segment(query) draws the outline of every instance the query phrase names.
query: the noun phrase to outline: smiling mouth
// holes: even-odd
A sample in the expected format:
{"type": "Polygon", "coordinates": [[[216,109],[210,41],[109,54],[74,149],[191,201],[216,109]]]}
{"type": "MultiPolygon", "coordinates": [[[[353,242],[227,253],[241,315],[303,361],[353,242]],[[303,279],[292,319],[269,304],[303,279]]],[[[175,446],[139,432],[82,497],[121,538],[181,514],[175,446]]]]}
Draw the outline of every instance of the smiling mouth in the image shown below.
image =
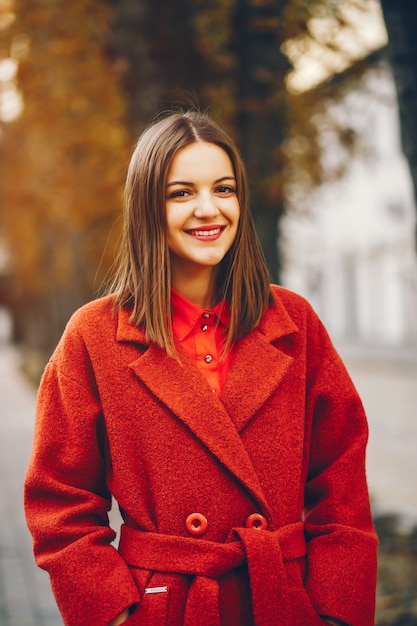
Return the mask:
{"type": "Polygon", "coordinates": [[[222,227],[218,227],[209,229],[190,229],[186,231],[189,234],[193,236],[202,237],[212,237],[217,235],[221,233],[225,228],[225,226],[220,226],[222,227]]]}

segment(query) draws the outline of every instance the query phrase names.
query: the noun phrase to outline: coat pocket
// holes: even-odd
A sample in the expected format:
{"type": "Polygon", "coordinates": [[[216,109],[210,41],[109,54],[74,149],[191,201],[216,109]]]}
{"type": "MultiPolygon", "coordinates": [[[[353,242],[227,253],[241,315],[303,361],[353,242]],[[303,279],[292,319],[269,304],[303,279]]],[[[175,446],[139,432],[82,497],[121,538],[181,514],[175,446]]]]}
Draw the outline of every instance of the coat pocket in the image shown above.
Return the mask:
{"type": "Polygon", "coordinates": [[[126,626],[179,626],[182,622],[189,583],[188,577],[158,572],[153,572],[134,567],[130,568],[139,590],[141,599],[140,603],[136,610],[126,623],[126,626]]]}

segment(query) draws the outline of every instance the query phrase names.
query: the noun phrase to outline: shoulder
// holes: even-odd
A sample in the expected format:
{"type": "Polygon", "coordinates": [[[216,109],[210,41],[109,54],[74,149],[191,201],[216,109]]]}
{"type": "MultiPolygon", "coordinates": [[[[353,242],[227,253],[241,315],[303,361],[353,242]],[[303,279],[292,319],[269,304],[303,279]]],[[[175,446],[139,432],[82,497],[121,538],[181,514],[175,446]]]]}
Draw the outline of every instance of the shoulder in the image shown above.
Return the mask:
{"type": "Polygon", "coordinates": [[[282,317],[285,312],[298,327],[302,327],[307,326],[314,322],[319,322],[318,317],[309,301],[301,295],[279,285],[271,284],[271,292],[273,299],[273,303],[269,310],[282,317]]]}
{"type": "Polygon", "coordinates": [[[297,342],[305,346],[304,350],[314,352],[320,347],[321,352],[328,349],[329,353],[334,351],[333,345],[326,328],[308,300],[299,294],[278,285],[271,285],[271,291],[273,298],[273,303],[266,311],[260,323],[260,330],[271,339],[291,335],[297,335],[297,342]]]}
{"type": "Polygon", "coordinates": [[[96,330],[98,325],[111,323],[117,315],[114,304],[115,300],[114,296],[110,295],[92,301],[87,303],[74,312],[69,321],[66,328],[66,332],[72,332],[79,331],[83,333],[96,330]]]}
{"type": "Polygon", "coordinates": [[[270,285],[272,295],[275,302],[281,303],[283,305],[287,308],[292,310],[293,309],[298,310],[300,309],[312,311],[312,308],[309,302],[301,295],[282,286],[275,284],[270,285]]]}
{"type": "Polygon", "coordinates": [[[87,303],[74,312],[67,324],[52,357],[54,361],[65,355],[77,355],[94,350],[101,346],[104,350],[104,345],[115,338],[116,334],[118,314],[114,307],[114,298],[110,295],[87,303]]]}

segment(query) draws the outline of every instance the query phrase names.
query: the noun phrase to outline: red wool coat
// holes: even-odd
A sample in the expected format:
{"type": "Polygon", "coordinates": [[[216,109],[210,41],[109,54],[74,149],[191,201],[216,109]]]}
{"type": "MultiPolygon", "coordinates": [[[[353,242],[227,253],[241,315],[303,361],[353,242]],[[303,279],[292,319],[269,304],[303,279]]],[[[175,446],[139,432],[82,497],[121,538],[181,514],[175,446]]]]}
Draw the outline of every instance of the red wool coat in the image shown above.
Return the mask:
{"type": "Polygon", "coordinates": [[[183,352],[184,365],[167,356],[164,350],[148,344],[143,331],[129,323],[129,310],[112,314],[112,298],[103,298],[84,307],[74,315],[46,369],[40,388],[34,445],[25,485],[25,508],[38,565],[50,573],[53,590],[65,623],[69,626],[105,626],[127,606],[138,605],[126,626],[216,626],[315,626],[323,623],[319,615],[332,617],[352,626],[372,626],[374,618],[377,540],[372,524],[364,468],[367,426],[359,397],[327,334],[311,307],[300,297],[280,287],[273,287],[275,304],[267,310],[258,328],[238,343],[221,400],[213,392],[183,352]],[[111,493],[119,503],[125,523],[118,548],[107,518],[111,493]]]}

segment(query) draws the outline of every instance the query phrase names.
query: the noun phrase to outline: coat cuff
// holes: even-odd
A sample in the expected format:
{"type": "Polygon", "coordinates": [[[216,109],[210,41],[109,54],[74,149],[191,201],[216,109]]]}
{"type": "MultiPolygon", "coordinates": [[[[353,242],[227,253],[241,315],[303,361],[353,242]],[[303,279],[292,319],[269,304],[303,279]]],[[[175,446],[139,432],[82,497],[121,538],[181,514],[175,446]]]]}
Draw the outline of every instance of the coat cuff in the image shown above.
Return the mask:
{"type": "Polygon", "coordinates": [[[90,548],[85,554],[86,564],[84,569],[82,564],[83,558],[78,545],[77,550],[71,546],[49,568],[53,592],[64,622],[68,626],[107,626],[119,614],[128,608],[133,613],[140,601],[139,591],[127,565],[113,546],[90,548]]]}
{"type": "Polygon", "coordinates": [[[309,566],[306,588],[311,601],[317,612],[321,615],[329,616],[351,626],[374,626],[375,606],[375,595],[377,572],[377,559],[376,555],[378,543],[376,536],[372,533],[350,529],[342,529],[312,539],[308,544],[308,560],[309,566]]]}

